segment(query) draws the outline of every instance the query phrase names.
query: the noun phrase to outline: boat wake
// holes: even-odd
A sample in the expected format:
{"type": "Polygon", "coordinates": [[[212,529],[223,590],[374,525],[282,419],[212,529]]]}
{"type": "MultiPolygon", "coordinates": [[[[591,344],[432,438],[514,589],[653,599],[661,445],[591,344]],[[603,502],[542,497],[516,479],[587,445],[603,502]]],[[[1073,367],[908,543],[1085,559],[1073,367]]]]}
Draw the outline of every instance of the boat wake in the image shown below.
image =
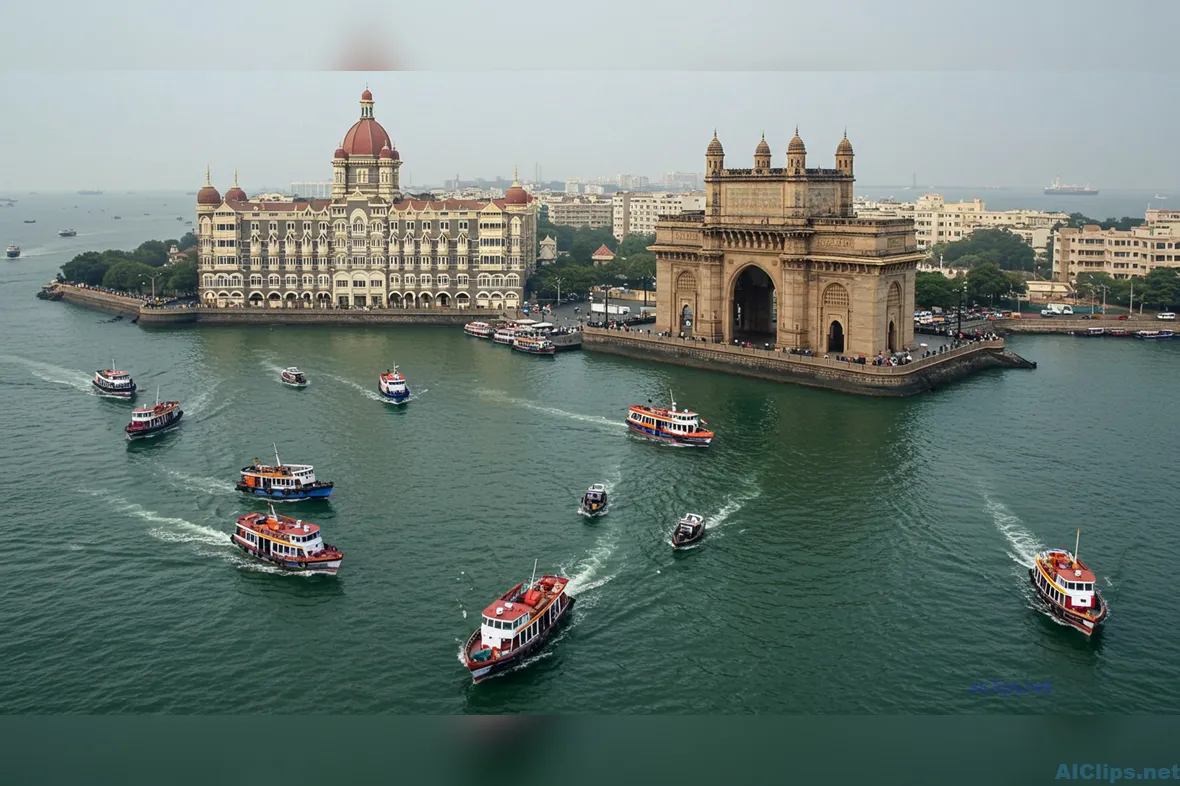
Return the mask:
{"type": "Polygon", "coordinates": [[[584,598],[583,595],[601,587],[617,576],[618,572],[608,573],[608,564],[618,545],[618,534],[614,531],[608,531],[602,535],[585,559],[580,563],[567,585],[567,591],[578,600],[578,604],[585,609],[593,606],[594,597],[584,598]]]}
{"type": "Polygon", "coordinates": [[[495,401],[557,417],[568,419],[589,424],[609,433],[616,433],[627,428],[622,419],[614,420],[602,416],[588,415],[566,411],[561,409],[507,396],[504,392],[492,390],[481,390],[480,394],[495,401]]]}
{"type": "Polygon", "coordinates": [[[327,374],[328,377],[352,388],[358,391],[370,399],[377,401],[388,401],[376,391],[358,384],[348,379],[332,374],[327,374]]]}
{"type": "MultiPolygon", "coordinates": [[[[199,414],[204,414],[203,420],[214,415],[228,407],[230,402],[226,402],[221,406],[206,415],[204,411],[209,405],[217,389],[221,383],[221,379],[216,379],[211,385],[204,389],[187,404],[182,407],[190,418],[194,418],[199,414]]],[[[161,398],[166,398],[162,394],[161,398]]]]}
{"type": "Polygon", "coordinates": [[[238,490],[234,484],[223,479],[194,476],[179,472],[165,467],[164,472],[173,479],[174,484],[190,491],[212,495],[221,495],[227,493],[234,493],[238,490]]]}
{"type": "Polygon", "coordinates": [[[89,375],[84,372],[12,355],[2,355],[0,359],[18,364],[26,367],[34,377],[50,383],[67,386],[96,396],[98,391],[92,383],[89,375]]]}
{"type": "Polygon", "coordinates": [[[271,373],[271,379],[278,384],[284,384],[281,379],[281,375],[285,368],[279,366],[268,360],[262,360],[260,363],[262,367],[271,373]]]}
{"type": "Polygon", "coordinates": [[[1020,519],[1001,503],[994,501],[985,494],[985,508],[992,517],[997,529],[1005,539],[1008,545],[1007,554],[1017,565],[1030,569],[1034,564],[1036,554],[1044,548],[1031,533],[1024,528],[1020,519]]]}
{"type": "Polygon", "coordinates": [[[153,525],[148,531],[151,536],[166,542],[177,543],[192,543],[229,546],[228,534],[204,525],[194,523],[182,518],[165,516],[145,508],[140,505],[108,492],[96,491],[85,492],[102,499],[118,512],[141,520],[153,525]]]}
{"type": "Polygon", "coordinates": [[[760,495],[760,490],[753,489],[742,494],[729,495],[721,508],[715,513],[710,516],[706,514],[706,526],[710,533],[720,530],[729,519],[743,508],[745,504],[754,500],[760,495]]]}

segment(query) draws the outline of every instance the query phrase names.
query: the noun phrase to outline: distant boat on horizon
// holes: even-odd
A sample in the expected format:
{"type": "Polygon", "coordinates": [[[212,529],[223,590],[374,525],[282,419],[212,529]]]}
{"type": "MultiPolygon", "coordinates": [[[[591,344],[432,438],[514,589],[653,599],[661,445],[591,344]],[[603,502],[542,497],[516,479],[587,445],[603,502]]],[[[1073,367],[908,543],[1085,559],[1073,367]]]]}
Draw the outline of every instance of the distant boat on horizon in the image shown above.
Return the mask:
{"type": "Polygon", "coordinates": [[[93,195],[102,195],[104,192],[101,190],[80,190],[76,193],[79,195],[84,195],[88,196],[93,195]]]}
{"type": "Polygon", "coordinates": [[[1154,195],[1154,199],[1162,200],[1166,200],[1168,197],[1164,195],[1158,193],[1154,195]]]}
{"type": "Polygon", "coordinates": [[[1054,178],[1054,180],[1049,186],[1044,189],[1044,194],[1049,195],[1097,195],[1100,191],[1096,189],[1091,189],[1088,185],[1084,186],[1074,185],[1063,185],[1059,178],[1054,178]]]}

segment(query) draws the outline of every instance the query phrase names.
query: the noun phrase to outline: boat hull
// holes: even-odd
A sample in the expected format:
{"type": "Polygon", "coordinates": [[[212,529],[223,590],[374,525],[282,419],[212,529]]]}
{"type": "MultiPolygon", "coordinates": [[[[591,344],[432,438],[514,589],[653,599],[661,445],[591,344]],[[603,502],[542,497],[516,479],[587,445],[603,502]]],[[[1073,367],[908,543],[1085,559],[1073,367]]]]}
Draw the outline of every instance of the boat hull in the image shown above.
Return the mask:
{"type": "Polygon", "coordinates": [[[261,562],[273,565],[289,572],[310,574],[315,573],[334,575],[338,572],[342,562],[343,554],[339,558],[328,560],[297,560],[271,554],[265,554],[252,546],[238,539],[235,535],[231,534],[230,538],[231,542],[249,556],[261,562]]]}
{"type": "Polygon", "coordinates": [[[410,398],[410,394],[408,390],[400,393],[388,393],[383,391],[379,391],[384,401],[391,404],[398,405],[405,404],[410,398]]]}
{"type": "Polygon", "coordinates": [[[479,634],[478,630],[470,636],[464,646],[463,656],[465,665],[469,670],[473,683],[477,684],[498,674],[517,666],[544,647],[552,633],[561,627],[567,618],[577,599],[568,595],[568,603],[549,627],[537,635],[533,640],[514,651],[489,663],[472,662],[468,656],[472,642],[479,634]]]}
{"type": "Polygon", "coordinates": [[[293,489],[273,489],[267,490],[249,486],[243,482],[238,482],[236,486],[238,490],[257,497],[273,501],[297,501],[315,499],[325,499],[329,497],[333,489],[333,484],[329,483],[308,489],[297,490],[293,489]]]}
{"type": "Polygon", "coordinates": [[[289,386],[300,388],[306,387],[310,383],[307,381],[297,381],[289,380],[285,378],[281,378],[281,382],[289,386]]]}
{"type": "Polygon", "coordinates": [[[140,429],[131,429],[129,426],[124,429],[128,440],[134,440],[151,436],[172,428],[179,423],[183,415],[183,410],[176,410],[176,415],[166,423],[152,427],[140,429]]]}
{"type": "Polygon", "coordinates": [[[591,508],[584,504],[579,504],[579,510],[580,514],[586,517],[591,518],[597,517],[605,515],[608,511],[609,506],[604,504],[596,508],[591,508]]]}
{"type": "Polygon", "coordinates": [[[710,446],[713,437],[699,437],[677,436],[658,433],[654,430],[628,420],[627,425],[631,432],[645,438],[659,443],[681,447],[689,447],[706,448],[710,446]]]}
{"type": "Polygon", "coordinates": [[[702,541],[705,535],[706,530],[703,526],[699,533],[695,536],[678,541],[674,534],[670,539],[673,550],[678,550],[686,548],[702,541]]]}
{"type": "Polygon", "coordinates": [[[1063,607],[1047,595],[1038,585],[1036,579],[1036,567],[1029,569],[1030,581],[1038,595],[1048,608],[1053,616],[1089,637],[1097,633],[1102,627],[1107,615],[1107,607],[1105,601],[1095,591],[1095,597],[1101,605],[1101,611],[1096,620],[1091,620],[1063,607]]]}
{"type": "Polygon", "coordinates": [[[121,388],[115,389],[106,387],[100,384],[96,380],[91,380],[94,387],[103,395],[121,398],[130,398],[135,395],[137,388],[134,384],[127,388],[121,388]]]}
{"type": "Polygon", "coordinates": [[[514,343],[512,346],[513,350],[528,354],[539,356],[547,356],[551,357],[555,355],[556,348],[552,345],[543,349],[536,349],[526,348],[519,344],[514,343]]]}
{"type": "Polygon", "coordinates": [[[10,252],[6,252],[6,257],[10,259],[18,258],[20,256],[20,252],[15,252],[8,251],[10,252]]]}

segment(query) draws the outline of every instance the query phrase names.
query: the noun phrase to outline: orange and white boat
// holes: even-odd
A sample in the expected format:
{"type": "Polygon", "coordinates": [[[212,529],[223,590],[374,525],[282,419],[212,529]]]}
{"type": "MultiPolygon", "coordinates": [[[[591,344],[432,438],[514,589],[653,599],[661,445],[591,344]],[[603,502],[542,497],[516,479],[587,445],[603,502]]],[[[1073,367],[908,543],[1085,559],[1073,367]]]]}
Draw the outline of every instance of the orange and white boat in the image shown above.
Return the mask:
{"type": "Polygon", "coordinates": [[[541,649],[549,636],[567,616],[575,600],[567,592],[569,578],[562,576],[546,575],[535,581],[536,562],[532,577],[527,584],[522,581],[484,609],[480,627],[467,640],[462,651],[462,660],[470,672],[474,683],[478,683],[496,674],[519,664],[530,654],[541,649]]]}
{"type": "Polygon", "coordinates": [[[1094,635],[1107,615],[1108,609],[1096,586],[1096,575],[1076,557],[1080,534],[1079,528],[1074,553],[1064,549],[1049,549],[1036,554],[1033,566],[1030,570],[1030,578],[1038,594],[1046,603],[1054,616],[1088,636],[1094,635]]]}
{"type": "Polygon", "coordinates": [[[238,518],[236,530],[230,537],[231,542],[251,556],[292,572],[337,574],[344,555],[339,549],[324,542],[319,526],[298,519],[277,515],[272,504],[267,514],[251,513],[238,518]]]}
{"type": "Polygon", "coordinates": [[[708,423],[696,413],[687,409],[678,409],[673,397],[671,409],[650,406],[636,405],[630,406],[626,422],[627,427],[634,433],[651,440],[677,446],[694,447],[709,447],[714,436],[714,432],[707,430],[708,423]]]}

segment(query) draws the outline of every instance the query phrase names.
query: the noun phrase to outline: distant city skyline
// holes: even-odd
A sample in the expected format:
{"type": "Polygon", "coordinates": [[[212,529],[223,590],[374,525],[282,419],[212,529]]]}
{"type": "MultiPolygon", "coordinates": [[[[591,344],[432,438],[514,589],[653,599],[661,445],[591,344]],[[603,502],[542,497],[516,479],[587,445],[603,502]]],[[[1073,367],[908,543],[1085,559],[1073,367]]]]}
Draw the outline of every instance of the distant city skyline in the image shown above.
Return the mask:
{"type": "Polygon", "coordinates": [[[207,164],[219,189],[229,188],[236,167],[246,189],[285,187],[292,181],[328,179],[333,149],[358,115],[358,96],[367,83],[376,97],[375,116],[391,134],[414,185],[439,185],[450,179],[509,177],[515,165],[527,181],[540,164],[547,182],[641,173],[656,183],[665,171],[702,172],[704,149],[716,127],[730,167],[747,167],[764,130],[778,167],[797,123],[808,150],[808,166],[830,166],[845,127],[856,151],[858,184],[908,185],[916,171],[919,190],[930,184],[1039,186],[1054,179],[1109,189],[1171,189],[1180,167],[1180,150],[1160,141],[1161,129],[1172,127],[1177,110],[1158,99],[1173,89],[1169,73],[1039,74],[1032,90],[1014,73],[936,73],[548,72],[497,72],[493,80],[508,92],[470,89],[483,75],[450,72],[204,73],[108,72],[61,74],[7,72],[1,75],[7,116],[29,119],[0,126],[0,191],[100,189],[195,190],[203,184],[207,164]],[[231,111],[196,112],[197,96],[266,96],[266,101],[244,100],[231,111]],[[1094,96],[1118,96],[1110,111],[1092,111],[1094,96]],[[542,102],[504,100],[514,94],[546,97],[542,102]]]}

